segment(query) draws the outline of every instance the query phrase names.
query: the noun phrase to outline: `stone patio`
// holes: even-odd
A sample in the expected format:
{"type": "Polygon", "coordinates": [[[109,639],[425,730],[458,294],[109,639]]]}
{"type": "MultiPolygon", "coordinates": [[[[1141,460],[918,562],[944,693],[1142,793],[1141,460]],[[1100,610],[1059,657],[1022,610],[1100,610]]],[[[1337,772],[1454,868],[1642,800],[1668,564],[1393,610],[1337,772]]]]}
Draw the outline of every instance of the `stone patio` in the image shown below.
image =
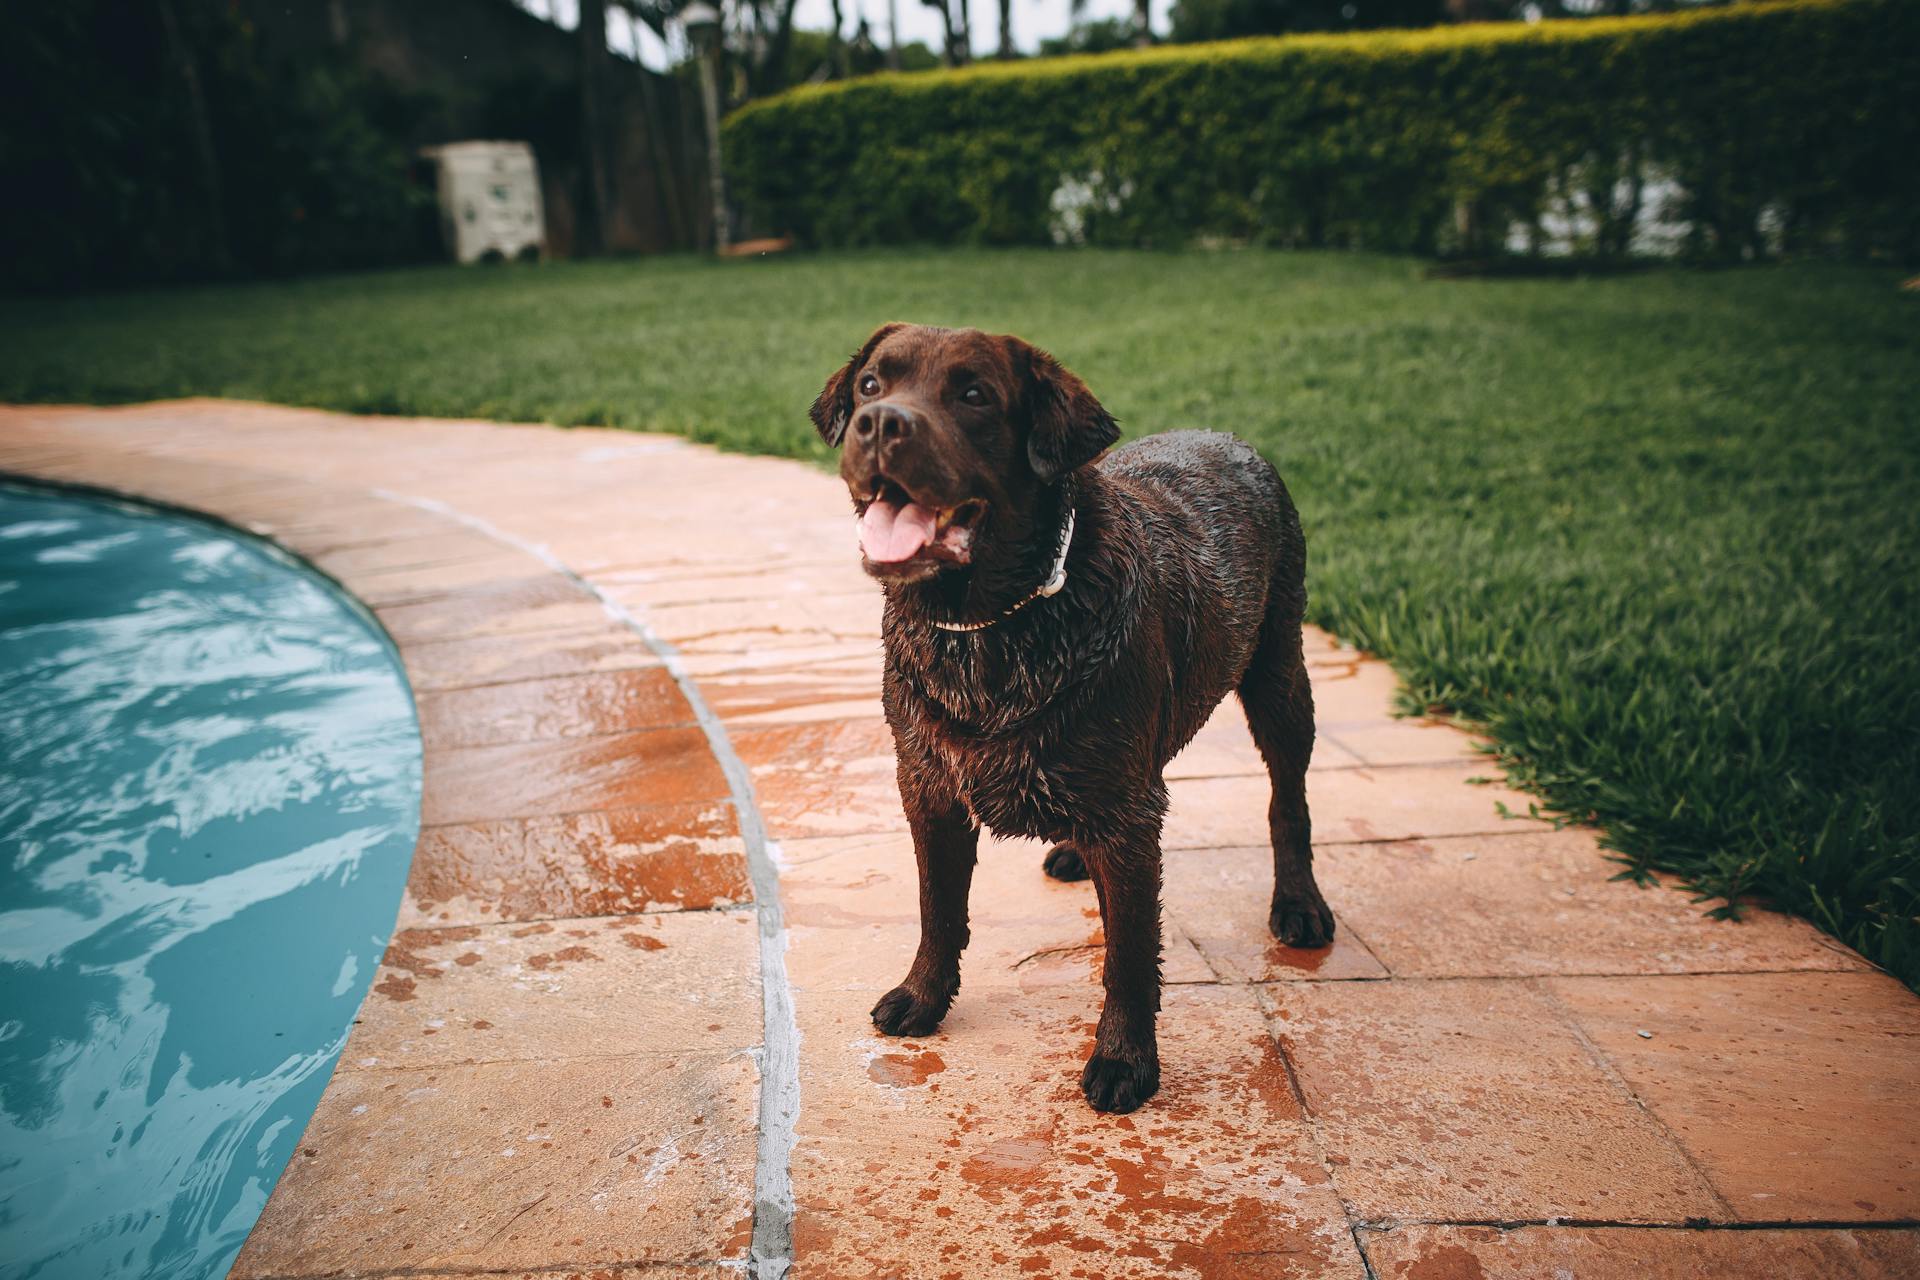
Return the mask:
{"type": "Polygon", "coordinates": [[[423,830],[396,936],[314,1120],[234,1270],[238,1277],[560,1275],[694,1277],[722,1268],[809,1277],[1760,1277],[1915,1277],[1920,1260],[1920,998],[1802,922],[1758,911],[1741,924],[1709,921],[1679,893],[1615,882],[1593,832],[1498,816],[1527,809],[1452,726],[1390,717],[1391,670],[1310,632],[1320,737],[1310,781],[1322,883],[1341,923],[1327,951],[1292,953],[1266,935],[1265,776],[1234,705],[1227,705],[1172,769],[1162,1093],[1131,1117],[1091,1113],[1076,1086],[1099,1006],[1099,925],[1091,887],[1048,881],[1032,843],[984,844],[962,996],[939,1036],[911,1041],[876,1037],[865,1011],[903,972],[916,938],[914,874],[878,703],[880,596],[860,571],[843,489],[820,471],[627,432],[348,417],[215,400],[110,409],[0,408],[0,472],[101,487],[209,513],[270,536],[329,572],[370,606],[398,643],[418,700],[426,757],[423,830]]]}

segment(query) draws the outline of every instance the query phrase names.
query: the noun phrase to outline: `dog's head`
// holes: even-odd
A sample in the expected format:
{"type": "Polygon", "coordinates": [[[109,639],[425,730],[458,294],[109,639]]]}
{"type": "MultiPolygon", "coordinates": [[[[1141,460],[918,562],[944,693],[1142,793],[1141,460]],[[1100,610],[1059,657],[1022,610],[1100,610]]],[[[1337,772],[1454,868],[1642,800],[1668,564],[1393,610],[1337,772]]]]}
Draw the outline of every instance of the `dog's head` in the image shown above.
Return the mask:
{"type": "Polygon", "coordinates": [[[828,444],[842,447],[841,470],[860,518],[860,541],[866,570],[878,578],[919,581],[973,564],[995,537],[1024,537],[1031,529],[1030,512],[1041,495],[1072,471],[1097,457],[1118,438],[1118,426],[1082,382],[1046,353],[1015,337],[895,323],[880,327],[843,368],[831,376],[811,409],[812,420],[828,444]]]}

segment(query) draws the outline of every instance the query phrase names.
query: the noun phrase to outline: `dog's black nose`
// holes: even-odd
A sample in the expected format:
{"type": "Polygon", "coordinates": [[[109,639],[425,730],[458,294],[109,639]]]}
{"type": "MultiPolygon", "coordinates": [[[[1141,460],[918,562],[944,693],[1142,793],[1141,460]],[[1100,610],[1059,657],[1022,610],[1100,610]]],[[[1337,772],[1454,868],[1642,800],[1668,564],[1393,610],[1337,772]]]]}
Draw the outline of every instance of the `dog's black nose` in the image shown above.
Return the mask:
{"type": "Polygon", "coordinates": [[[909,438],[919,425],[915,416],[896,405],[880,402],[863,407],[853,420],[852,431],[863,442],[884,444],[909,438]]]}

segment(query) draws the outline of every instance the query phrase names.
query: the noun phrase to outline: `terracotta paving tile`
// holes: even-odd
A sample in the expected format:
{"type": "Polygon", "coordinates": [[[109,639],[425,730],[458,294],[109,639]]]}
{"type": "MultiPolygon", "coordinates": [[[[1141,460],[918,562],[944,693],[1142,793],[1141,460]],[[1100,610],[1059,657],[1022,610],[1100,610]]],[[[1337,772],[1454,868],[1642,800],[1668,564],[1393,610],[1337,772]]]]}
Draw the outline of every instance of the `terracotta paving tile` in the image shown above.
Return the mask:
{"type": "MultiPolygon", "coordinates": [[[[883,992],[903,978],[918,944],[917,876],[910,837],[901,833],[817,839],[783,843],[782,900],[791,939],[788,969],[795,986],[883,992]]],[[[1071,983],[1097,989],[1104,942],[1095,895],[1089,882],[1066,884],[1047,878],[1040,866],[1047,846],[1036,842],[983,840],[969,903],[971,941],[962,963],[962,1003],[978,988],[1013,986],[1033,991],[1071,983]]],[[[1170,984],[1212,982],[1215,975],[1179,928],[1169,922],[1164,932],[1163,977],[1170,984]]]]}
{"type": "Polygon", "coordinates": [[[488,563],[506,556],[530,566],[508,576],[521,577],[546,569],[539,562],[493,538],[446,521],[446,530],[412,538],[384,540],[373,544],[335,550],[314,556],[314,563],[325,572],[342,579],[451,564],[488,563]]]}
{"type": "MultiPolygon", "coordinates": [[[[738,1258],[707,1262],[668,1264],[641,1263],[630,1266],[592,1267],[588,1269],[553,1269],[476,1272],[434,1272],[434,1280],[730,1280],[740,1273],[738,1258]]],[[[382,1276],[368,1276],[365,1280],[419,1280],[419,1272],[395,1272],[382,1276]]]]}
{"type": "Polygon", "coordinates": [[[429,601],[375,608],[376,615],[395,640],[403,645],[414,642],[589,626],[606,620],[602,605],[577,585],[556,574],[550,573],[451,594],[429,601]]]}
{"type": "MultiPolygon", "coordinates": [[[[651,608],[643,612],[649,626],[687,655],[744,654],[766,649],[779,649],[836,642],[839,638],[828,625],[796,607],[795,601],[762,599],[651,608]]],[[[626,604],[624,597],[617,593],[612,597],[626,604]]]]}
{"type": "Polygon", "coordinates": [[[892,734],[883,720],[866,718],[760,727],[729,727],[729,739],[751,773],[757,801],[772,836],[780,840],[906,830],[898,792],[892,734]]]}
{"type": "Polygon", "coordinates": [[[867,993],[822,993],[801,999],[804,1110],[794,1160],[796,1270],[803,1275],[1166,1277],[1230,1276],[1363,1277],[1344,1215],[1330,1190],[1271,1041],[1246,990],[1184,986],[1170,991],[1161,1020],[1163,1083],[1160,1095],[1129,1117],[1102,1116],[1086,1106],[1077,1085],[1097,1009],[1098,991],[1062,988],[1044,994],[997,988],[956,1009],[940,1035],[916,1040],[877,1038],[866,1021],[867,993]]]}
{"type": "Polygon", "coordinates": [[[521,580],[545,571],[545,565],[529,555],[503,548],[488,558],[378,571],[356,571],[350,574],[334,574],[362,601],[375,609],[431,601],[521,580]]]}
{"type": "Polygon", "coordinates": [[[248,519],[250,526],[259,526],[264,533],[309,559],[340,550],[387,545],[445,534],[451,523],[445,517],[369,495],[258,512],[248,519]]]}
{"type": "Polygon", "coordinates": [[[418,693],[524,680],[658,666],[661,662],[639,635],[603,616],[585,627],[405,644],[401,654],[410,682],[418,693]]]}
{"type": "MultiPolygon", "coordinates": [[[[1265,776],[1265,765],[1251,737],[1240,703],[1236,697],[1228,696],[1195,737],[1169,765],[1165,776],[1170,779],[1247,775],[1265,776]]],[[[1314,770],[1355,766],[1361,762],[1357,756],[1329,738],[1322,737],[1316,742],[1309,768],[1314,770]]]]}
{"type": "Polygon", "coordinates": [[[422,824],[428,826],[717,800],[728,796],[726,783],[701,731],[692,728],[650,730],[589,738],[435,750],[426,755],[422,824]]]}
{"type": "Polygon", "coordinates": [[[703,563],[665,567],[634,567],[617,564],[585,566],[586,577],[625,602],[644,609],[738,601],[760,601],[822,596],[851,595],[876,588],[857,567],[851,567],[843,556],[830,559],[788,560],[773,565],[763,560],[738,568],[703,563]]]}
{"type": "Polygon", "coordinates": [[[681,654],[681,665],[686,674],[702,681],[717,676],[751,671],[840,662],[871,657],[875,649],[874,642],[866,639],[840,640],[813,633],[793,641],[757,646],[744,651],[694,652],[681,654]]]}
{"type": "Polygon", "coordinates": [[[1323,740],[1333,742],[1367,764],[1381,766],[1478,761],[1482,775],[1500,776],[1500,767],[1476,745],[1479,740],[1462,729],[1443,720],[1430,718],[1347,721],[1328,721],[1321,731],[1323,740]]]}
{"type": "Polygon", "coordinates": [[[640,729],[691,725],[695,714],[674,679],[662,666],[419,693],[417,701],[421,735],[428,749],[492,745],[548,739],[584,737],[640,729]]]}
{"type": "Polygon", "coordinates": [[[1806,973],[1615,979],[1554,979],[1547,986],[1652,1111],[1670,1127],[1741,1219],[1752,1221],[1864,1221],[1920,1219],[1920,1001],[1891,977],[1877,973],[1839,974],[1806,973]]]}
{"type": "Polygon", "coordinates": [[[1582,827],[1562,830],[1320,847],[1315,854],[1319,882],[1336,910],[1394,975],[1426,977],[1688,972],[1795,969],[1860,970],[1866,962],[1804,921],[1753,908],[1738,922],[1713,920],[1688,895],[1664,885],[1645,888],[1612,878],[1621,870],[1599,847],[1596,833],[1582,827]]]}
{"type": "Polygon", "coordinates": [[[1330,724],[1351,722],[1391,722],[1400,680],[1389,664],[1348,652],[1339,662],[1309,663],[1308,671],[1314,699],[1316,723],[1330,724]]]}
{"type": "Polygon", "coordinates": [[[1469,980],[1273,984],[1263,988],[1273,1003],[1275,1025],[1295,1067],[1342,1196],[1362,1219],[1538,1220],[1557,1217],[1624,1222],[1667,1222],[1725,1217],[1725,1208],[1664,1130],[1606,1076],[1549,1000],[1527,983],[1469,980]]]}
{"type": "Polygon", "coordinates": [[[728,802],[709,802],[425,828],[416,849],[400,917],[401,928],[702,909],[750,902],[752,893],[735,811],[728,802]]]}
{"type": "MultiPolygon", "coordinates": [[[[1481,766],[1463,764],[1369,769],[1333,769],[1309,772],[1307,790],[1315,844],[1433,837],[1513,830],[1544,830],[1551,824],[1529,818],[1502,818],[1494,806],[1504,802],[1512,813],[1527,814],[1530,798],[1501,785],[1469,786],[1465,780],[1485,772],[1481,766]]],[[[1258,776],[1174,780],[1169,783],[1172,802],[1163,837],[1165,848],[1185,848],[1258,845],[1269,840],[1267,817],[1271,791],[1266,778],[1258,776]]]]}
{"type": "Polygon", "coordinates": [[[743,1256],[750,1237],[757,1083],[752,1058],[740,1053],[709,1053],[459,1066],[417,1071],[349,1071],[337,1073],[231,1274],[238,1278],[562,1267],[591,1268],[634,1261],[682,1261],[743,1256]]]}
{"type": "Polygon", "coordinates": [[[810,665],[749,670],[710,676],[700,681],[701,692],[716,713],[730,725],[750,726],[844,719],[880,720],[884,715],[879,701],[881,661],[877,652],[868,657],[810,665]]]}
{"type": "Polygon", "coordinates": [[[1762,1230],[1536,1227],[1509,1229],[1420,1224],[1361,1234],[1362,1245],[1379,1280],[1737,1280],[1909,1280],[1920,1273],[1920,1231],[1880,1229],[1810,1230],[1762,1230]]]}
{"type": "Polygon", "coordinates": [[[1302,949],[1281,945],[1266,928],[1273,884],[1271,847],[1253,848],[1167,850],[1164,856],[1163,900],[1166,917],[1191,938],[1216,971],[1233,981],[1373,979],[1387,974],[1344,913],[1345,901],[1321,875],[1321,885],[1336,916],[1336,933],[1331,947],[1302,949]]]}
{"type": "Polygon", "coordinates": [[[459,1063],[740,1049],[762,1041],[757,929],[751,911],[730,911],[402,931],[393,937],[341,1060],[341,1069],[446,1066],[459,1063]]]}

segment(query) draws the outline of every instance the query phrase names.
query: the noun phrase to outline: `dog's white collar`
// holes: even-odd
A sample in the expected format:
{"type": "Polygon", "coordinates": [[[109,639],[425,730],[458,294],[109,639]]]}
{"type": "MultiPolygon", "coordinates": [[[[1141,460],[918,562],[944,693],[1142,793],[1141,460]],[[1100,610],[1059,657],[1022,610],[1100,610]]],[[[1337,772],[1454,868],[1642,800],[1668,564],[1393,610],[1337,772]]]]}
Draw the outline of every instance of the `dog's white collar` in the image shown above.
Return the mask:
{"type": "Polygon", "coordinates": [[[1069,497],[1066,515],[1055,560],[1048,578],[1025,597],[992,618],[977,622],[957,623],[932,620],[933,627],[952,632],[973,632],[986,629],[1006,619],[1037,599],[1053,596],[1063,589],[1067,580],[1066,566],[1075,526],[1075,510],[1069,497]]]}

